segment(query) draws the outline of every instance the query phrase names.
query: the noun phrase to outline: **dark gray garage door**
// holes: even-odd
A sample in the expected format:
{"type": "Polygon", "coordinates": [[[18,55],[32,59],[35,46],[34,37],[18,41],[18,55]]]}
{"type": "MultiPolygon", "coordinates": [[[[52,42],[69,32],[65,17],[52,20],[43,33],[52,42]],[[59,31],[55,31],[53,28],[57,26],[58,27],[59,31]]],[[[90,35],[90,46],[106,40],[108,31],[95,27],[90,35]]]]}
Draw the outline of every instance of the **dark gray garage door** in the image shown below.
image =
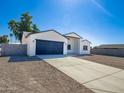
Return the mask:
{"type": "Polygon", "coordinates": [[[36,40],[36,53],[37,55],[42,54],[63,54],[63,42],[47,41],[48,40],[36,40]]]}

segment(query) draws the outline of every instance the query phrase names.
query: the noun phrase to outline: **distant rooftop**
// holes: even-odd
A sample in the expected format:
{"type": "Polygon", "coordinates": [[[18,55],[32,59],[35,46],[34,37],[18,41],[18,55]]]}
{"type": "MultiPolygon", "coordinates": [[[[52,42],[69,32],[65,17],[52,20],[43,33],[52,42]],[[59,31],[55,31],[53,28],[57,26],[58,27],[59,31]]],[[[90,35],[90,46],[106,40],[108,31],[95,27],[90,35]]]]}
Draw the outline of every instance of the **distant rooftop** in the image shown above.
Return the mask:
{"type": "Polygon", "coordinates": [[[103,45],[97,46],[97,48],[124,48],[124,44],[105,44],[103,45]]]}

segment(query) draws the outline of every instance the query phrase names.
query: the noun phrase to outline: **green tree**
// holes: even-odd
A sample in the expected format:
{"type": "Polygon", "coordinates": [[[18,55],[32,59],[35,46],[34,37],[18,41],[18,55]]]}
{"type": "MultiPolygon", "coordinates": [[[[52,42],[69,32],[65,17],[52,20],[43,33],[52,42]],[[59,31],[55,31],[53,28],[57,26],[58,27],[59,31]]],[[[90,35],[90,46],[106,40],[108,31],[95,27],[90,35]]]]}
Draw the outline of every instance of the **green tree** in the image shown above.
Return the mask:
{"type": "Polygon", "coordinates": [[[36,24],[33,24],[32,28],[32,32],[39,32],[40,31],[36,24]]]}
{"type": "Polygon", "coordinates": [[[20,20],[21,21],[17,22],[14,20],[10,20],[8,24],[9,26],[9,28],[13,33],[17,40],[19,40],[21,43],[23,33],[24,31],[29,32],[35,32],[33,33],[38,32],[39,32],[39,30],[37,26],[32,23],[32,16],[30,16],[28,12],[24,13],[23,13],[20,18],[20,20]]]}
{"type": "Polygon", "coordinates": [[[11,31],[12,31],[16,38],[17,39],[19,40],[19,28],[18,30],[19,26],[18,24],[15,20],[11,20],[11,22],[10,20],[8,24],[11,31]]]}
{"type": "Polygon", "coordinates": [[[32,15],[31,17],[27,11],[26,13],[22,14],[20,19],[19,26],[20,26],[19,29],[20,31],[24,31],[31,32],[32,30],[31,25],[32,27],[32,15]]]}
{"type": "Polygon", "coordinates": [[[9,42],[8,37],[7,35],[2,35],[4,36],[0,36],[0,44],[5,44],[9,42]]]}

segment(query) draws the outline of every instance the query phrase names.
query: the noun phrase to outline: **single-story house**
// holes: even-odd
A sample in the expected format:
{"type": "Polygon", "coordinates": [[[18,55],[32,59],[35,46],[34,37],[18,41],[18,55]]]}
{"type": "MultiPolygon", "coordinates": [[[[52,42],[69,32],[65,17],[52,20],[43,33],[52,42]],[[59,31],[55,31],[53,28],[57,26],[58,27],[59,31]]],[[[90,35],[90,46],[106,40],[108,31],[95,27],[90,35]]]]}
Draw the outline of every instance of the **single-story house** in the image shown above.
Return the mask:
{"type": "Polygon", "coordinates": [[[104,45],[97,46],[95,47],[91,50],[92,54],[105,55],[118,56],[123,56],[124,58],[124,44],[102,44],[104,45]]]}
{"type": "Polygon", "coordinates": [[[95,48],[108,49],[124,49],[124,44],[106,44],[98,46],[95,48]]]}
{"type": "Polygon", "coordinates": [[[70,54],[90,54],[90,48],[91,42],[85,39],[84,39],[80,36],[74,32],[69,33],[65,34],[64,35],[60,33],[55,30],[46,30],[48,31],[37,32],[39,33],[34,33],[24,32],[23,35],[22,40],[22,44],[27,44],[27,55],[32,56],[39,55],[56,54],[65,54],[63,55],[70,54]]]}

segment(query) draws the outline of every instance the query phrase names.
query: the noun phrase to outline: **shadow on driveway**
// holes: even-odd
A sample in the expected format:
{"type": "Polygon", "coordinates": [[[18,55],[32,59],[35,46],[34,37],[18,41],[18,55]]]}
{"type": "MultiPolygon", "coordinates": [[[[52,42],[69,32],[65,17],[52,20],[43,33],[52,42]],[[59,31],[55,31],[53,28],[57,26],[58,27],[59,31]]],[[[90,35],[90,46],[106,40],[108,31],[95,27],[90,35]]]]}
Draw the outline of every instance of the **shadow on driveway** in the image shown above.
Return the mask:
{"type": "Polygon", "coordinates": [[[27,56],[11,56],[8,61],[9,62],[22,62],[29,61],[27,62],[37,61],[41,61],[41,59],[35,56],[31,57],[27,56]]]}

